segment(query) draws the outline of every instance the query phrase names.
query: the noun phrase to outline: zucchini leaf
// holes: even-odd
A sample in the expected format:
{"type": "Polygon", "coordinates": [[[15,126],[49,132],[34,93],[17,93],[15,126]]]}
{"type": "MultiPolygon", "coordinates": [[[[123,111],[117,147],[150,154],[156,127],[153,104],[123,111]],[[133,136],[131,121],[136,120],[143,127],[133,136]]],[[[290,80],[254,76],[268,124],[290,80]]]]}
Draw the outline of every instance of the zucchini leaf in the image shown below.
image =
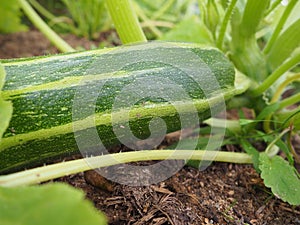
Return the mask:
{"type": "Polygon", "coordinates": [[[26,30],[26,26],[21,23],[21,18],[22,14],[17,0],[1,0],[0,11],[0,33],[11,33],[20,31],[24,31],[26,30]]]}
{"type": "Polygon", "coordinates": [[[10,225],[14,224],[31,225],[64,225],[68,224],[77,225],[87,224],[92,225],[102,225],[106,224],[106,217],[101,213],[96,211],[91,202],[84,199],[84,193],[65,184],[54,183],[38,186],[34,186],[11,188],[0,187],[0,217],[1,225],[10,225]]]}
{"type": "Polygon", "coordinates": [[[4,67],[3,67],[0,62],[0,142],[1,144],[1,139],[3,134],[7,128],[9,124],[9,122],[12,116],[12,106],[11,102],[5,101],[2,99],[1,94],[2,87],[4,86],[5,78],[6,73],[5,72],[4,67]]]}
{"type": "Polygon", "coordinates": [[[300,181],[299,176],[296,171],[294,167],[292,166],[286,161],[281,157],[275,155],[272,159],[265,153],[260,153],[259,158],[260,163],[259,167],[261,171],[261,176],[264,180],[265,186],[270,187],[275,196],[287,202],[292,205],[300,205],[300,181]]]}

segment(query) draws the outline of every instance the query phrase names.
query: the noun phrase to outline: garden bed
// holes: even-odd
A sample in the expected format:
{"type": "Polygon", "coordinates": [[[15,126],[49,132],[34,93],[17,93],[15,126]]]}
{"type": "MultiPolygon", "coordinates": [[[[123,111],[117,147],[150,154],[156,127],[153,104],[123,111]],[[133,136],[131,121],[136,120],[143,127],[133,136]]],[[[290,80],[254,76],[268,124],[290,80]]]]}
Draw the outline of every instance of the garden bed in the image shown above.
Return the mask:
{"type": "MultiPolygon", "coordinates": [[[[54,182],[66,182],[77,188],[84,190],[88,199],[92,201],[96,207],[107,215],[110,224],[173,224],[177,225],[186,224],[300,224],[300,207],[293,207],[272,195],[270,190],[264,186],[263,182],[252,165],[242,165],[223,163],[214,163],[202,172],[190,167],[185,167],[166,181],[147,187],[132,187],[111,183],[98,177],[92,179],[93,181],[100,179],[101,186],[96,187],[86,182],[85,177],[95,175],[90,173],[73,175],[61,178],[54,182]]],[[[31,31],[26,33],[18,33],[7,35],[0,35],[0,58],[10,58],[57,53],[58,52],[38,31],[31,31]]],[[[93,42],[70,35],[63,38],[74,47],[83,46],[90,49],[108,36],[101,37],[93,42]]],[[[240,151],[236,146],[226,145],[227,151],[240,151]]],[[[295,148],[300,154],[300,142],[296,139],[295,148]]],[[[164,144],[170,144],[170,140],[165,139],[164,144]]],[[[121,146],[113,151],[121,151],[121,146]]]]}

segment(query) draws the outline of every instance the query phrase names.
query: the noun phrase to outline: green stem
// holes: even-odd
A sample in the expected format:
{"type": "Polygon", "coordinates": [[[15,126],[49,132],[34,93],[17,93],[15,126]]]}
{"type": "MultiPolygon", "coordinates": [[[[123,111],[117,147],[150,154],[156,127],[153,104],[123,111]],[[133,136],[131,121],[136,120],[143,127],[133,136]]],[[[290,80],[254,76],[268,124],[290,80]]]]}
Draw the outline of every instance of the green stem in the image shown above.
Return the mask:
{"type": "Polygon", "coordinates": [[[36,168],[12,174],[0,176],[0,186],[4,186],[9,187],[36,184],[67,175],[73,174],[93,169],[131,162],[154,160],[168,160],[172,159],[181,160],[212,160],[221,162],[242,163],[252,163],[252,159],[251,156],[245,153],[225,152],[220,151],[180,150],[145,150],[141,151],[128,152],[105,155],[69,161],[36,168]]]}
{"type": "Polygon", "coordinates": [[[147,42],[145,35],[142,30],[135,12],[130,0],[106,0],[106,4],[110,14],[114,23],[119,36],[123,44],[133,43],[138,42],[147,42]]]}
{"type": "MultiPolygon", "coordinates": [[[[173,28],[175,26],[174,23],[165,21],[158,21],[146,20],[148,21],[143,21],[141,24],[142,27],[149,27],[149,29],[153,28],[154,27],[158,27],[173,28]]],[[[156,31],[154,31],[160,35],[162,35],[162,34],[158,29],[159,33],[156,31]]]]}
{"type": "Polygon", "coordinates": [[[153,20],[155,20],[160,17],[174,4],[175,0],[169,0],[167,1],[166,1],[164,5],[162,5],[158,11],[154,13],[152,17],[150,18],[153,20]]]}
{"type": "Polygon", "coordinates": [[[231,44],[231,52],[230,57],[233,62],[238,70],[239,70],[255,81],[260,82],[266,78],[268,74],[267,67],[265,59],[257,42],[255,35],[258,29],[260,23],[263,19],[265,10],[268,5],[268,1],[253,1],[246,1],[246,5],[244,10],[241,10],[238,6],[231,20],[231,24],[232,37],[231,44]]]}
{"type": "MultiPolygon", "coordinates": [[[[300,79],[300,74],[295,74],[287,79],[278,86],[276,92],[273,96],[270,102],[272,104],[276,103],[277,102],[280,100],[282,94],[288,85],[294,81],[300,79]]],[[[299,102],[300,97],[300,93],[298,94],[293,96],[289,98],[285,99],[279,103],[279,105],[278,110],[288,106],[296,103],[299,102]]],[[[270,127],[270,125],[271,119],[274,113],[275,112],[271,113],[265,118],[263,125],[266,132],[266,133],[270,133],[272,131],[270,127]]]]}
{"type": "Polygon", "coordinates": [[[237,0],[232,0],[230,3],[230,4],[227,9],[221,26],[219,34],[217,41],[217,47],[222,50],[223,42],[224,42],[224,38],[226,31],[227,26],[229,22],[230,18],[231,15],[235,5],[236,5],[237,0]]]}
{"type": "Polygon", "coordinates": [[[267,156],[272,157],[276,155],[277,155],[280,149],[275,145],[277,141],[281,139],[283,136],[284,135],[290,131],[289,129],[286,129],[284,130],[269,144],[265,150],[265,152],[269,155],[267,156]]]}
{"type": "Polygon", "coordinates": [[[221,128],[227,129],[234,132],[235,133],[240,133],[241,131],[241,126],[239,121],[237,120],[232,120],[216,118],[211,118],[204,121],[202,122],[205,124],[207,124],[211,126],[221,128]]]}
{"type": "MultiPolygon", "coordinates": [[[[136,11],[137,16],[143,21],[146,22],[150,21],[150,20],[146,15],[144,12],[136,2],[133,2],[134,6],[134,7],[136,11]]],[[[150,22],[148,27],[156,37],[160,37],[162,36],[162,32],[152,23],[151,24],[150,22]]],[[[139,24],[142,26],[142,23],[139,24]]]]}
{"type": "Polygon", "coordinates": [[[39,13],[43,16],[50,20],[54,19],[56,17],[46,9],[38,2],[35,0],[29,0],[29,2],[37,11],[39,13]]]}
{"type": "Polygon", "coordinates": [[[295,104],[299,102],[300,102],[300,93],[298,93],[294,95],[281,101],[279,105],[279,109],[282,109],[288,106],[294,105],[295,104]]]}
{"type": "Polygon", "coordinates": [[[300,72],[299,74],[295,74],[289,77],[283,82],[278,86],[276,92],[273,96],[270,103],[274,103],[278,101],[279,101],[280,98],[282,94],[288,85],[294,81],[299,80],[300,80],[300,72]]]}
{"type": "Polygon", "coordinates": [[[24,12],[34,25],[51,41],[60,51],[65,52],[71,52],[76,51],[69,45],[52,30],[40,17],[33,9],[30,5],[26,0],[18,0],[21,7],[24,12]]]}
{"type": "Polygon", "coordinates": [[[271,13],[271,11],[272,13],[274,9],[279,5],[281,5],[279,4],[283,1],[281,0],[277,0],[273,2],[273,3],[267,11],[266,10],[265,17],[271,13]]]}
{"type": "Polygon", "coordinates": [[[75,28],[71,25],[69,21],[73,21],[70,18],[66,17],[57,17],[50,12],[45,8],[38,2],[35,0],[29,0],[29,2],[35,9],[38,13],[47,19],[50,20],[48,23],[50,26],[50,27],[54,24],[61,27],[63,29],[67,31],[69,31],[75,34],[77,33],[75,28]],[[64,18],[63,20],[60,18],[64,18]],[[67,24],[68,23],[70,24],[67,24]]]}
{"type": "Polygon", "coordinates": [[[287,136],[287,145],[290,151],[294,158],[296,163],[300,164],[300,158],[295,149],[293,145],[293,141],[291,140],[293,140],[292,129],[290,129],[290,131],[287,136]]]}
{"type": "Polygon", "coordinates": [[[266,12],[265,14],[265,18],[266,17],[278,7],[276,6],[279,6],[282,1],[283,0],[275,0],[266,12]]]}
{"type": "Polygon", "coordinates": [[[286,8],[277,25],[270,39],[267,43],[266,47],[264,49],[264,54],[268,54],[270,51],[275,42],[279,35],[287,19],[298,0],[291,0],[286,8]]]}
{"type": "Polygon", "coordinates": [[[277,69],[269,76],[265,79],[263,83],[262,83],[256,88],[251,91],[253,96],[255,97],[260,95],[275,83],[275,81],[287,71],[297,65],[300,61],[300,53],[297,54],[288,60],[282,65],[277,69]]]}
{"type": "MultiPolygon", "coordinates": [[[[295,104],[296,103],[300,102],[300,93],[297,94],[289,98],[285,99],[279,103],[278,110],[280,110],[284,108],[295,104]]],[[[264,129],[266,133],[270,133],[273,132],[273,131],[270,126],[271,122],[271,119],[275,112],[276,111],[274,111],[265,118],[263,125],[264,129]]],[[[285,119],[285,122],[282,122],[282,119],[279,119],[279,121],[276,117],[275,119],[282,124],[283,124],[282,127],[284,127],[284,123],[285,124],[292,118],[295,113],[300,112],[300,107],[297,108],[292,110],[291,111],[287,110],[283,112],[284,115],[285,113],[289,115],[288,119],[285,119]]],[[[282,115],[282,112],[280,114],[280,112],[275,115],[277,117],[279,116],[277,115],[282,115]]]]}

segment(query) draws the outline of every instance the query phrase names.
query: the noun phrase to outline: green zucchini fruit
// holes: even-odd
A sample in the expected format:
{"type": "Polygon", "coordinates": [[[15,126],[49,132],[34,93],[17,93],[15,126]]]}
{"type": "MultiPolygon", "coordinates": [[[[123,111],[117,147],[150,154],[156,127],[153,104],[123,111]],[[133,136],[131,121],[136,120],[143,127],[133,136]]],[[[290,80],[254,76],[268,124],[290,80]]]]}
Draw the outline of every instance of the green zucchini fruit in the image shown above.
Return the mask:
{"type": "MultiPolygon", "coordinates": [[[[75,137],[78,134],[73,132],[74,122],[78,125],[80,132],[89,132],[91,125],[86,122],[86,118],[94,115],[87,115],[74,119],[74,100],[79,88],[88,94],[92,94],[97,89],[97,85],[101,86],[95,102],[94,112],[96,129],[104,146],[110,146],[119,143],[119,137],[114,132],[112,122],[112,112],[119,115],[117,123],[121,128],[126,116],[122,118],[122,106],[112,111],[115,99],[122,92],[123,88],[138,80],[150,82],[143,85],[135,90],[131,88],[132,93],[126,94],[130,103],[137,91],[143,87],[143,93],[156,93],[154,97],[145,95],[140,101],[136,101],[130,108],[129,122],[131,131],[139,138],[147,138],[150,134],[149,122],[155,117],[159,117],[163,119],[169,132],[181,129],[180,113],[184,114],[187,119],[193,110],[189,108],[188,102],[193,104],[197,110],[200,121],[210,117],[212,108],[217,110],[222,101],[227,100],[239,92],[234,88],[235,70],[230,61],[218,50],[211,48],[204,48],[190,44],[169,43],[159,44],[146,44],[120,47],[116,48],[40,57],[10,60],[1,60],[6,72],[6,80],[2,92],[2,98],[13,103],[13,114],[8,128],[4,134],[0,144],[0,173],[6,173],[19,170],[37,165],[59,157],[79,152],[75,137]],[[188,98],[177,97],[175,91],[164,83],[151,82],[157,79],[161,81],[168,80],[182,89],[188,98]],[[169,96],[175,96],[172,105],[164,97],[169,90],[169,96]],[[208,79],[208,69],[216,82],[208,79]],[[192,73],[197,71],[197,77],[191,77],[188,70],[192,73]],[[201,60],[200,66],[194,67],[197,63],[192,60],[201,60]],[[181,105],[182,112],[177,112],[176,106],[181,105]],[[187,65],[185,69],[179,68],[183,65],[187,65]],[[163,90],[162,98],[158,95],[163,90]]],[[[89,148],[97,149],[97,143],[87,143],[87,154],[92,154],[89,148]]]]}

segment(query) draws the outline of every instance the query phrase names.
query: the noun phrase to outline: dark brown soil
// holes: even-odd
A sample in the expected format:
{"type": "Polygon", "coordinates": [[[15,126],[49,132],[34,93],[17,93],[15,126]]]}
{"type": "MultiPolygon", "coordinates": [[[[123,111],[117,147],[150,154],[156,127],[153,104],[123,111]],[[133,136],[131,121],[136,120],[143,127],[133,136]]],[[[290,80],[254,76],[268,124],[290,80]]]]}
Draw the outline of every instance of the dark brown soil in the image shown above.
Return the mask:
{"type": "MultiPolygon", "coordinates": [[[[17,58],[35,56],[45,55],[58,53],[58,51],[39,31],[33,30],[29,32],[22,32],[14,34],[8,34],[6,35],[0,34],[0,59],[9,58],[17,58]]],[[[63,35],[64,40],[68,43],[74,48],[78,50],[98,48],[100,43],[106,47],[120,44],[116,34],[113,32],[101,34],[98,39],[94,41],[90,41],[84,38],[79,38],[73,35],[63,35]]]]}
{"type": "Polygon", "coordinates": [[[104,212],[108,217],[111,224],[180,224],[293,224],[300,224],[300,213],[299,208],[294,208],[270,195],[270,191],[264,187],[263,183],[259,176],[251,166],[220,163],[216,163],[204,171],[199,171],[193,168],[185,167],[179,172],[167,180],[156,185],[144,187],[132,187],[116,184],[108,188],[103,186],[103,180],[101,186],[96,187],[86,183],[83,174],[78,174],[73,176],[65,177],[60,180],[82,189],[87,193],[87,197],[93,201],[96,207],[104,212]]]}
{"type": "MultiPolygon", "coordinates": [[[[223,163],[214,163],[205,170],[201,171],[190,167],[185,167],[170,178],[158,184],[144,187],[131,187],[113,183],[92,172],[78,174],[64,177],[56,181],[68,183],[85,191],[87,198],[94,202],[95,206],[106,214],[111,224],[132,224],[139,225],[146,224],[165,225],[169,224],[176,225],[201,224],[300,224],[300,207],[292,207],[272,195],[251,165],[242,165],[223,163]]],[[[0,58],[26,57],[27,56],[48,54],[58,52],[37,30],[32,32],[7,35],[0,35],[0,58]]],[[[69,35],[64,37],[73,47],[83,46],[89,48],[100,45],[98,41],[92,42],[69,35]]],[[[233,146],[227,146],[227,150],[234,151],[238,150],[233,146]]],[[[295,147],[299,147],[299,143],[295,147]]]]}

